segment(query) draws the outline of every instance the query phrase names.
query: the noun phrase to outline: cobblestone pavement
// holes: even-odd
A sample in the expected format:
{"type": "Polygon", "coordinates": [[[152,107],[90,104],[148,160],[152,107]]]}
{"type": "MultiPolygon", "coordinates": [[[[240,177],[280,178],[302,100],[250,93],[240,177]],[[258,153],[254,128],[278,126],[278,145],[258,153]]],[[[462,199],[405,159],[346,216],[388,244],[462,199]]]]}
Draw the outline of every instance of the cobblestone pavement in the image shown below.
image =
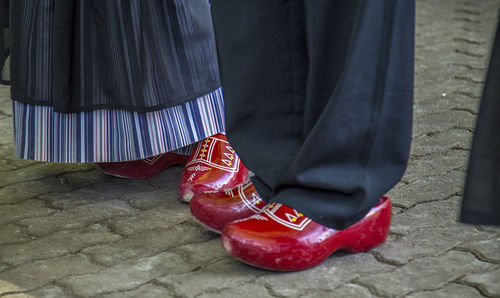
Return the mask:
{"type": "Polygon", "coordinates": [[[191,218],[187,206],[177,199],[176,186],[182,169],[178,167],[167,170],[157,177],[139,182],[112,178],[95,170],[92,165],[45,164],[14,159],[11,128],[12,116],[8,87],[0,87],[0,297],[237,297],[500,297],[500,229],[496,228],[464,225],[456,223],[470,143],[500,0],[417,0],[417,11],[415,106],[414,138],[409,168],[402,181],[390,193],[395,206],[392,226],[388,242],[368,252],[356,254],[336,253],[320,266],[307,271],[292,273],[277,273],[253,268],[234,260],[223,251],[218,236],[204,229],[191,218]]]}

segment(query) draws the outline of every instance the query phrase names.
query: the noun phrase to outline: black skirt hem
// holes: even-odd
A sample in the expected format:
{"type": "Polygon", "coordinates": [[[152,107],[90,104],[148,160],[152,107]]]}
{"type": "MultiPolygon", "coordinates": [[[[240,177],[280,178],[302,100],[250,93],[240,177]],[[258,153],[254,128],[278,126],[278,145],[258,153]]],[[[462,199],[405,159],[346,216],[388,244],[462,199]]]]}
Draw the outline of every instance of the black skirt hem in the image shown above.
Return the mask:
{"type": "MultiPolygon", "coordinates": [[[[102,104],[89,106],[73,107],[63,110],[58,109],[54,109],[55,112],[67,114],[68,113],[73,113],[84,112],[101,109],[114,109],[123,110],[142,113],[147,112],[151,112],[180,105],[185,103],[196,99],[206,94],[210,93],[214,91],[220,87],[220,81],[216,81],[210,87],[195,93],[193,93],[189,96],[173,101],[169,101],[166,103],[149,107],[136,107],[124,105],[112,104],[102,104]]],[[[11,99],[25,104],[47,106],[54,106],[53,103],[49,103],[20,96],[12,96],[11,99]]]]}

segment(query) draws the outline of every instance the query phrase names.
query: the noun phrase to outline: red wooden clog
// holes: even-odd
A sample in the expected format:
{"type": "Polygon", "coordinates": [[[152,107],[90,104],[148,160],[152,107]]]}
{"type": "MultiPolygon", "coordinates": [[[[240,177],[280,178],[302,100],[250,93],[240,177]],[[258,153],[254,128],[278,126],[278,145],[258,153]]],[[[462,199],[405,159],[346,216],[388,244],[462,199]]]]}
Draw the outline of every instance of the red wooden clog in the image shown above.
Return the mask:
{"type": "Polygon", "coordinates": [[[173,153],[166,153],[157,155],[150,158],[123,162],[116,162],[96,163],[97,169],[111,176],[130,179],[143,179],[152,177],[158,174],[165,169],[171,166],[178,165],[184,165],[187,163],[189,156],[181,155],[173,153]]]}
{"type": "Polygon", "coordinates": [[[228,188],[232,188],[244,182],[247,177],[249,171],[243,165],[233,149],[227,140],[224,134],[217,134],[198,143],[189,160],[183,172],[179,186],[179,193],[181,201],[189,202],[194,195],[208,191],[216,191],[228,188]]]}
{"type": "Polygon", "coordinates": [[[222,243],[224,248],[236,258],[251,265],[271,270],[290,271],[307,269],[318,265],[334,252],[340,249],[349,252],[360,252],[368,250],[383,243],[388,235],[391,217],[391,203],[388,197],[383,197],[376,206],[372,208],[365,217],[355,224],[343,230],[336,230],[322,225],[313,221],[296,210],[281,204],[273,203],[266,206],[261,212],[246,219],[239,220],[226,225],[222,233],[222,243]]]}
{"type": "Polygon", "coordinates": [[[190,206],[191,214],[202,224],[209,229],[219,234],[226,224],[235,220],[246,218],[257,213],[266,205],[259,195],[251,182],[247,182],[234,188],[215,192],[207,192],[196,195],[190,202],[190,206]]]}

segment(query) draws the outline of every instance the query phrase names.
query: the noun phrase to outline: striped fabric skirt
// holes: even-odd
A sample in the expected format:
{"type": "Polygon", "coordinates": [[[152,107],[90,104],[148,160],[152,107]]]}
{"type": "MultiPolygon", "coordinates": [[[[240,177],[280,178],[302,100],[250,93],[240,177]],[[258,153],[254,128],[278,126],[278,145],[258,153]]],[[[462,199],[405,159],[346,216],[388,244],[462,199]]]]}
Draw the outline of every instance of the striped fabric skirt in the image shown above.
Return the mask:
{"type": "Polygon", "coordinates": [[[221,88],[184,104],[151,112],[135,112],[122,110],[104,109],[83,112],[64,114],[54,112],[52,107],[39,105],[32,105],[13,101],[15,156],[24,159],[51,162],[80,163],[89,162],[115,162],[141,159],[176,150],[177,153],[189,154],[189,145],[215,134],[224,131],[224,105],[221,88]]]}

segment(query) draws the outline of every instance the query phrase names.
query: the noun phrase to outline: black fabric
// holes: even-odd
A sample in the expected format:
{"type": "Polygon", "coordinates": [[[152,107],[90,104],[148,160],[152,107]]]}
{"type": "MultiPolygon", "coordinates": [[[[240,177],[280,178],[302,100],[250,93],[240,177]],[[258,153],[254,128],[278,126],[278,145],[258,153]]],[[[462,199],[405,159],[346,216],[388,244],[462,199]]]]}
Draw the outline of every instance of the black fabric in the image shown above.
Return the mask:
{"type": "Polygon", "coordinates": [[[0,0],[0,84],[6,84],[8,83],[6,78],[2,77],[3,74],[1,73],[4,68],[6,60],[9,54],[9,45],[10,47],[9,38],[9,33],[8,29],[9,25],[9,0],[0,0]]]}
{"type": "Polygon", "coordinates": [[[3,28],[8,27],[9,23],[9,0],[0,0],[0,28],[3,28]]]}
{"type": "Polygon", "coordinates": [[[500,131],[498,128],[500,125],[500,26],[498,26],[486,80],[484,87],[479,113],[474,134],[462,205],[460,220],[465,223],[491,225],[500,225],[500,131]]]}
{"type": "Polygon", "coordinates": [[[162,1],[150,0],[108,1],[94,0],[11,0],[12,55],[11,60],[12,98],[23,103],[53,106],[56,112],[76,112],[101,108],[113,108],[144,112],[179,105],[215,90],[220,85],[210,10],[208,0],[166,0],[162,1]]]}
{"type": "Polygon", "coordinates": [[[413,88],[414,26],[414,1],[376,0],[293,0],[289,1],[267,0],[212,0],[212,8],[221,72],[221,78],[226,100],[226,125],[229,140],[246,165],[255,173],[254,184],[267,202],[280,202],[297,209],[321,224],[341,230],[361,219],[380,197],[398,182],[406,167],[410,147],[413,88]]]}

